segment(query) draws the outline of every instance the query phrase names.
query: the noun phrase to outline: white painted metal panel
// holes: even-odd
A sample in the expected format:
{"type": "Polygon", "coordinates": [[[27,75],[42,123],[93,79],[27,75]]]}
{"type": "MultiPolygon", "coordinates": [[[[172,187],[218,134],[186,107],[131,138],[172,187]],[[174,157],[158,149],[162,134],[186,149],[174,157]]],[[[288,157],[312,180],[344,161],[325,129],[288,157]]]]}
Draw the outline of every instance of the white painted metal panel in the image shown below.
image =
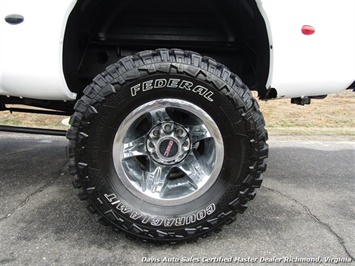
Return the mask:
{"type": "Polygon", "coordinates": [[[40,99],[57,100],[68,100],[73,99],[77,96],[69,90],[65,81],[63,73],[62,63],[63,38],[67,19],[76,1],[72,0],[0,0],[0,95],[7,95],[40,99]],[[5,17],[11,14],[21,14],[24,18],[24,22],[17,25],[10,25],[5,21],[5,17]]]}
{"type": "Polygon", "coordinates": [[[279,97],[292,97],[320,95],[334,93],[344,90],[355,80],[355,0],[262,0],[257,2],[267,19],[267,24],[272,42],[273,57],[271,66],[272,72],[267,85],[277,89],[279,97]],[[316,30],[313,35],[305,36],[301,31],[302,25],[312,25],[316,30]]]}

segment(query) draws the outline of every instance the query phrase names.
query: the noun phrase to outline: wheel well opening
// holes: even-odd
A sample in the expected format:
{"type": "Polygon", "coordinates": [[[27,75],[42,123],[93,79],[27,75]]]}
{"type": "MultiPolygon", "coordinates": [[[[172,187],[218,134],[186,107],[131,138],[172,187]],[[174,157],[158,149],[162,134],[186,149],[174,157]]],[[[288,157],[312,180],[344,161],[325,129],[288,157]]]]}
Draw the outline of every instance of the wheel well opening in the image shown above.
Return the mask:
{"type": "Polygon", "coordinates": [[[63,65],[65,77],[70,89],[80,96],[85,86],[91,82],[92,78],[103,71],[109,65],[116,62],[121,58],[139,51],[160,48],[178,48],[194,51],[213,58],[225,65],[235,73],[253,90],[257,90],[261,99],[266,93],[265,86],[269,69],[269,46],[265,23],[254,1],[244,0],[235,1],[229,0],[196,0],[192,1],[186,0],[173,1],[165,0],[127,0],[123,1],[111,0],[79,0],[69,18],[67,25],[64,42],[63,65]]]}

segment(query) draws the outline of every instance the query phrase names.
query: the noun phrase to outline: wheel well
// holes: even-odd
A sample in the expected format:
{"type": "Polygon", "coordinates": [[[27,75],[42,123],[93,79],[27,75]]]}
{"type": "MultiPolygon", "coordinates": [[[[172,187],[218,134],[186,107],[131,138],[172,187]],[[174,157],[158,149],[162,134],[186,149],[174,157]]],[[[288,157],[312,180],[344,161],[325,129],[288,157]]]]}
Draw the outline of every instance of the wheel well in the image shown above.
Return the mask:
{"type": "Polygon", "coordinates": [[[251,89],[259,91],[259,97],[263,98],[266,94],[265,86],[269,70],[269,45],[265,23],[254,1],[244,0],[222,0],[218,1],[210,0],[181,0],[177,1],[161,0],[79,0],[71,14],[67,24],[64,42],[63,63],[64,74],[69,88],[80,96],[86,85],[90,83],[93,77],[100,73],[108,66],[123,57],[143,50],[161,48],[178,48],[195,51],[211,57],[224,64],[240,77],[251,89]]]}

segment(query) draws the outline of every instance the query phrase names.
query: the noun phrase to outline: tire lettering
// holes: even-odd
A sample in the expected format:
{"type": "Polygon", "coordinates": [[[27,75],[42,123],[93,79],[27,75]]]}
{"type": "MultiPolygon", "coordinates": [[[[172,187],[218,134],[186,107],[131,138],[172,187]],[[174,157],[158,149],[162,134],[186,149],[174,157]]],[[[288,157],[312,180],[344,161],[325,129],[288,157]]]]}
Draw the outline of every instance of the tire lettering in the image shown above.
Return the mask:
{"type": "Polygon", "coordinates": [[[178,88],[179,83],[180,79],[169,79],[169,81],[167,87],[170,88],[178,88]]]}
{"type": "Polygon", "coordinates": [[[213,203],[209,205],[206,209],[207,215],[211,215],[216,209],[215,204],[214,205],[213,203]]]}
{"type": "Polygon", "coordinates": [[[117,198],[115,194],[111,194],[107,195],[109,194],[104,194],[105,198],[111,203],[113,200],[117,198]]]}
{"type": "Polygon", "coordinates": [[[116,203],[112,205],[118,204],[116,206],[117,211],[118,210],[121,211],[121,202],[119,201],[115,202],[112,203],[116,203]]]}
{"type": "Polygon", "coordinates": [[[184,89],[190,91],[191,91],[191,87],[193,87],[193,83],[192,82],[183,80],[180,85],[179,88],[184,89]]]}
{"type": "Polygon", "coordinates": [[[185,224],[185,219],[186,221],[185,217],[180,217],[182,218],[176,218],[175,226],[184,226],[185,224]]]}
{"type": "Polygon", "coordinates": [[[205,218],[206,216],[206,211],[204,210],[202,210],[198,212],[197,215],[197,220],[201,220],[205,218]]]}
{"type": "Polygon", "coordinates": [[[188,226],[188,224],[196,222],[196,214],[192,214],[194,215],[187,216],[186,219],[186,223],[188,226]]]}
{"type": "Polygon", "coordinates": [[[211,102],[213,102],[213,99],[210,97],[213,96],[213,92],[209,91],[208,90],[208,89],[202,86],[199,85],[197,86],[192,90],[194,93],[198,93],[200,95],[204,97],[211,102]]]}
{"type": "Polygon", "coordinates": [[[121,206],[120,210],[123,214],[130,213],[132,212],[132,209],[127,207],[128,206],[122,205],[121,206]]]}
{"type": "Polygon", "coordinates": [[[142,219],[142,223],[147,224],[149,222],[150,218],[149,216],[145,216],[143,220],[142,219]]]}
{"type": "MultiPolygon", "coordinates": [[[[216,207],[214,203],[207,206],[207,207],[187,216],[175,218],[152,217],[148,215],[145,215],[131,208],[126,205],[120,200],[118,198],[114,193],[110,194],[104,194],[104,196],[111,206],[113,206],[117,211],[133,220],[143,219],[141,221],[142,224],[149,224],[156,227],[160,226],[167,227],[171,227],[173,226],[180,227],[191,224],[204,219],[208,216],[212,215],[216,211],[216,207]]],[[[121,219],[120,217],[116,219],[121,219]]]]}
{"type": "Polygon", "coordinates": [[[184,90],[190,91],[199,95],[203,97],[210,102],[214,101],[212,97],[213,97],[214,93],[207,88],[200,85],[195,86],[193,82],[190,81],[171,78],[172,79],[163,79],[149,80],[135,85],[130,88],[131,94],[132,97],[136,96],[139,92],[145,92],[149,91],[153,89],[166,88],[171,88],[175,89],[178,88],[184,90]]]}
{"type": "Polygon", "coordinates": [[[143,92],[151,90],[154,88],[153,85],[153,80],[148,80],[150,81],[143,82],[142,86],[143,88],[142,90],[143,92]]]}
{"type": "Polygon", "coordinates": [[[210,91],[208,92],[204,95],[203,95],[208,101],[213,102],[213,99],[210,97],[212,97],[214,93],[210,91]]]}
{"type": "Polygon", "coordinates": [[[164,219],[164,227],[170,227],[174,224],[175,220],[175,218],[170,218],[172,219],[164,219]]]}
{"type": "Polygon", "coordinates": [[[131,219],[136,220],[140,218],[141,216],[142,218],[142,214],[138,213],[135,211],[133,211],[130,216],[131,219]]]}
{"type": "Polygon", "coordinates": [[[195,93],[197,93],[201,95],[204,95],[206,93],[207,89],[204,87],[199,85],[195,87],[195,89],[194,87],[192,91],[195,93]]]}
{"type": "Polygon", "coordinates": [[[140,90],[140,86],[142,85],[138,84],[132,87],[131,88],[131,93],[132,97],[136,96],[137,92],[140,90]]]}
{"type": "Polygon", "coordinates": [[[162,88],[166,86],[167,84],[167,80],[165,79],[157,79],[154,84],[154,88],[162,88]]]}
{"type": "Polygon", "coordinates": [[[115,205],[120,203],[122,201],[118,200],[114,202],[111,202],[112,205],[115,205]]]}
{"type": "Polygon", "coordinates": [[[151,221],[151,225],[154,226],[159,226],[163,223],[163,219],[157,218],[153,218],[151,221]]]}

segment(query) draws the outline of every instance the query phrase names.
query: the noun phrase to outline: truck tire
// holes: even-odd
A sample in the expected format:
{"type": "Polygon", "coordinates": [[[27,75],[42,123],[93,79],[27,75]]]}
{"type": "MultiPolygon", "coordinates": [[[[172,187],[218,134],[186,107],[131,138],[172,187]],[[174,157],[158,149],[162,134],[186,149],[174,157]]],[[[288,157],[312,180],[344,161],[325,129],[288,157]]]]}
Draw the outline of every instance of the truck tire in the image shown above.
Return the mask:
{"type": "Polygon", "coordinates": [[[74,182],[76,187],[83,187],[79,198],[90,200],[89,210],[99,214],[101,223],[112,226],[115,231],[123,231],[128,238],[157,243],[175,243],[185,241],[190,242],[220,231],[222,226],[233,222],[237,213],[243,213],[247,207],[247,202],[255,197],[255,188],[260,187],[266,167],[264,161],[268,154],[267,137],[263,117],[249,90],[236,75],[214,60],[190,51],[159,49],[154,51],[145,51],[126,57],[106,68],[105,72],[95,77],[92,83],[84,91],[83,97],[77,101],[70,121],[71,127],[67,134],[69,140],[68,151],[70,161],[69,172],[77,177],[74,182]]]}

